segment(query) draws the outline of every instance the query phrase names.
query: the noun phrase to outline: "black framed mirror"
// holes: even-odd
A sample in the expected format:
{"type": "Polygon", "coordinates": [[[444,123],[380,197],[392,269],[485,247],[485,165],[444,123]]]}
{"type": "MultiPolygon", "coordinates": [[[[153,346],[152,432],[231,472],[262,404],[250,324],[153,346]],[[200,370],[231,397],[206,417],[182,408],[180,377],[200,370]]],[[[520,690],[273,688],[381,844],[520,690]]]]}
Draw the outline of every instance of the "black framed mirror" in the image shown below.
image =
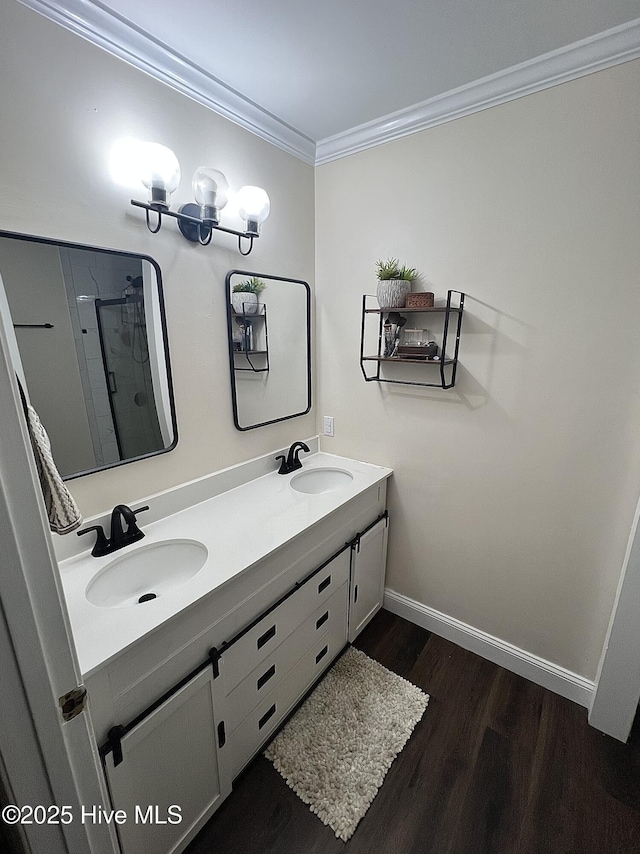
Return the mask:
{"type": "Polygon", "coordinates": [[[178,441],[160,267],[149,256],[0,231],[0,311],[17,373],[48,434],[55,462],[64,480],[170,451],[178,441]]]}
{"type": "Polygon", "coordinates": [[[310,411],[312,400],[311,375],[311,289],[306,281],[243,270],[231,270],[226,277],[228,341],[234,424],[238,430],[245,431],[306,414],[310,411]]]}

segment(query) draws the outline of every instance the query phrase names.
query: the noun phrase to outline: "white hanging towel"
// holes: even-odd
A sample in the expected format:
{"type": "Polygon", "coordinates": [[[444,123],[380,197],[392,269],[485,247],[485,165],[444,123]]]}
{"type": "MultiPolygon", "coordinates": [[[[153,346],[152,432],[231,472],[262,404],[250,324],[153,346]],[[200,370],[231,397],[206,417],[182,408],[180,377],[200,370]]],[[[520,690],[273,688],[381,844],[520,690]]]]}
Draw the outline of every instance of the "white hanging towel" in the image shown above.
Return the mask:
{"type": "Polygon", "coordinates": [[[82,524],[83,519],[78,507],[63,481],[54,461],[48,436],[34,408],[27,401],[21,385],[18,380],[28,429],[49,522],[50,529],[59,534],[65,534],[74,530],[82,524]]]}

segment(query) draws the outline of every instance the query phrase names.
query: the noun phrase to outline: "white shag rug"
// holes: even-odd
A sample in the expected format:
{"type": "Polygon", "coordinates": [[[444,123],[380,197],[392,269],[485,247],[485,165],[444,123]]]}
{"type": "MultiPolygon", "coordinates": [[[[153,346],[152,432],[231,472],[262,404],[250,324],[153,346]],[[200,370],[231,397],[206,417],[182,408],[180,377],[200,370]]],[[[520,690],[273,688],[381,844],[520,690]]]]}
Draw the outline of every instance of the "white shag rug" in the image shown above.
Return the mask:
{"type": "Polygon", "coordinates": [[[264,755],[271,761],[290,787],[335,834],[345,842],[350,838],[375,797],[391,765],[408,740],[415,726],[424,714],[429,698],[422,690],[382,666],[357,649],[350,646],[284,728],[267,748],[264,755]]]}

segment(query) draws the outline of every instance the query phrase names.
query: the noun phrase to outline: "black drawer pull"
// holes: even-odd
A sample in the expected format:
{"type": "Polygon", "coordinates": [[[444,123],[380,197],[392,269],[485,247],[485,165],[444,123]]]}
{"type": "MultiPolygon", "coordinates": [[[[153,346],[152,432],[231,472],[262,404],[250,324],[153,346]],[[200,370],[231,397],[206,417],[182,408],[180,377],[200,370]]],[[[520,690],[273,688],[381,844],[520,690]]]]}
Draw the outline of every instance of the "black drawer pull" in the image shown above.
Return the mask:
{"type": "Polygon", "coordinates": [[[327,611],[317,620],[316,625],[316,630],[318,630],[329,618],[329,611],[327,611]]]}
{"type": "Polygon", "coordinates": [[[354,604],[357,603],[358,597],[358,585],[355,585],[354,592],[354,604]]]}
{"type": "Polygon", "coordinates": [[[219,747],[222,748],[226,741],[225,725],[223,720],[218,725],[218,737],[219,747]]]}
{"type": "Polygon", "coordinates": [[[257,689],[260,690],[262,686],[272,678],[275,674],[276,670],[276,667],[274,663],[257,681],[257,689]]]}
{"type": "Polygon", "coordinates": [[[330,575],[320,583],[318,587],[318,593],[322,592],[330,585],[331,581],[331,575],[330,575]]]}
{"type": "Polygon", "coordinates": [[[317,655],[315,659],[316,664],[318,664],[325,655],[327,654],[328,650],[328,646],[325,646],[317,655]]]}
{"type": "Polygon", "coordinates": [[[269,719],[273,716],[276,711],[276,704],[274,703],[258,722],[258,729],[262,729],[269,719]]]}
{"type": "Polygon", "coordinates": [[[266,643],[276,635],[276,625],[274,624],[271,628],[266,631],[257,641],[257,648],[259,649],[263,647],[266,643]]]}

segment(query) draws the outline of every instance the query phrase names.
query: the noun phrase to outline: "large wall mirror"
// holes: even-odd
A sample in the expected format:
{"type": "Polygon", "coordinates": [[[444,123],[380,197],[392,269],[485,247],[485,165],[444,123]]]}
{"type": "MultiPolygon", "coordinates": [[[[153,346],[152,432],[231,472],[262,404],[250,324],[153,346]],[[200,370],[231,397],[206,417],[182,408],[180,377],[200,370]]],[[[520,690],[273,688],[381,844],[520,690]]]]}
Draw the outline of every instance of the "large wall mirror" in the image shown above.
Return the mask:
{"type": "Polygon", "coordinates": [[[176,446],[177,436],[160,269],[150,257],[0,232],[0,310],[18,375],[49,436],[56,465],[65,479],[167,451],[176,446]]]}
{"type": "Polygon", "coordinates": [[[310,330],[311,292],[307,282],[249,271],[231,270],[226,277],[229,353],[234,422],[237,429],[247,430],[306,414],[311,409],[311,349],[310,330]]]}

